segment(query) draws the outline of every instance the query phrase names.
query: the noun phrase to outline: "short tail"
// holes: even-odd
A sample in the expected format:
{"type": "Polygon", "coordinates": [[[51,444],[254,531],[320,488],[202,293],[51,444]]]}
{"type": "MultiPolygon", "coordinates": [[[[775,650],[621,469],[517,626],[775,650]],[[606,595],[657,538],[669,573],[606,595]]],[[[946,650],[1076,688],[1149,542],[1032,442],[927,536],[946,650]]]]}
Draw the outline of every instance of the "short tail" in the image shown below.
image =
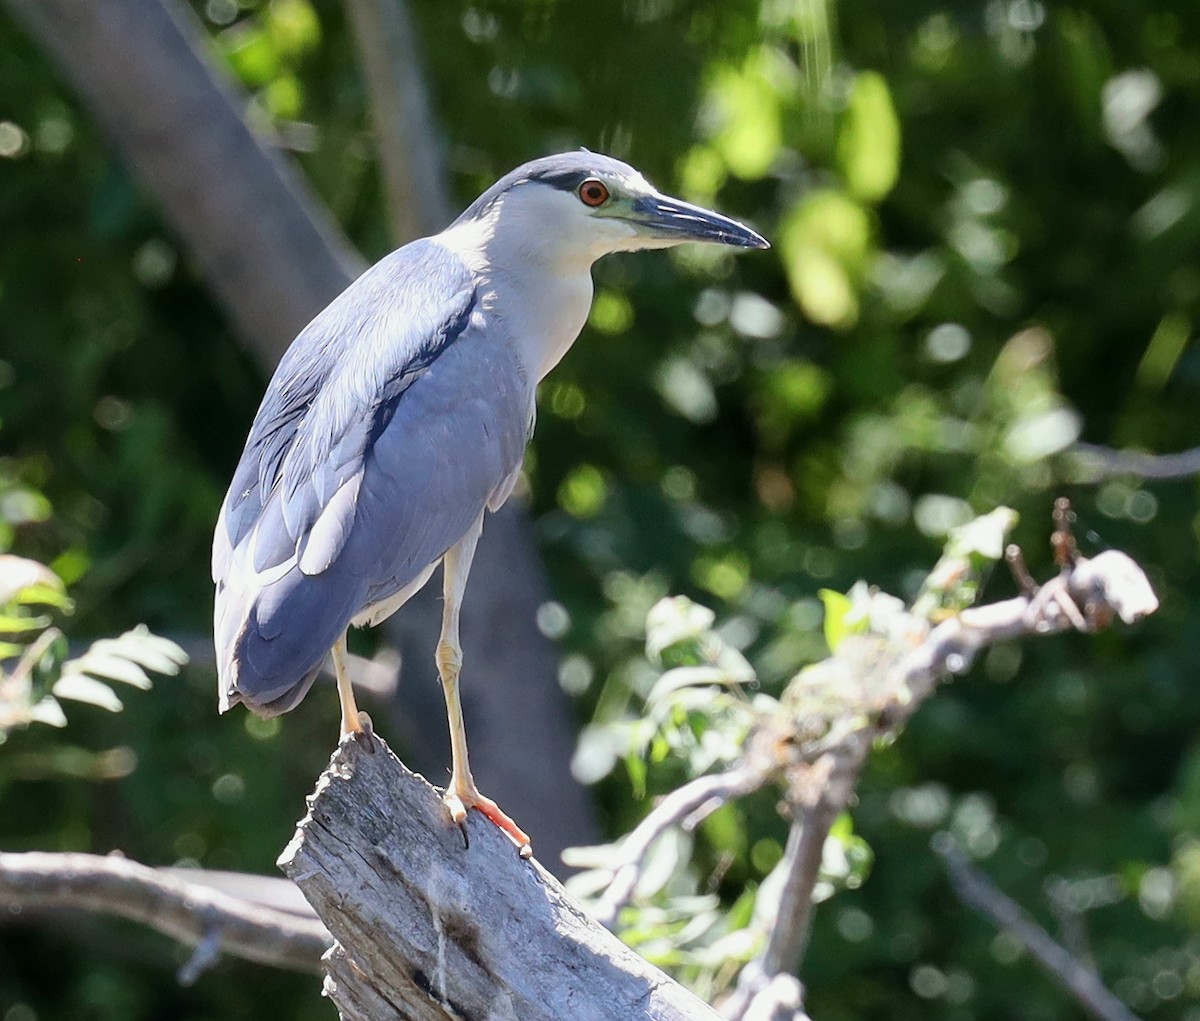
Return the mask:
{"type": "Polygon", "coordinates": [[[294,568],[260,589],[257,584],[239,584],[236,576],[218,584],[214,614],[214,633],[218,670],[218,708],[221,713],[240,703],[261,717],[272,717],[290,711],[304,698],[318,675],[331,647],[348,625],[354,599],[329,599],[333,585],[325,583],[325,576],[309,577],[294,568]]]}

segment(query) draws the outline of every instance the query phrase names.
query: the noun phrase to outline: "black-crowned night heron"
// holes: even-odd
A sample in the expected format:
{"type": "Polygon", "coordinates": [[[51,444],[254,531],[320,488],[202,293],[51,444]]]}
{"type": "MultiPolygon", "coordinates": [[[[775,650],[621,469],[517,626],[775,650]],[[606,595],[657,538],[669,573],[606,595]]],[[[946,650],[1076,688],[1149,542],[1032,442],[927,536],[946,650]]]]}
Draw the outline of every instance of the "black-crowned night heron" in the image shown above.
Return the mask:
{"type": "Polygon", "coordinates": [[[534,424],[536,385],[562,357],[585,324],[593,294],[590,266],[604,254],[703,242],[746,248],[768,247],[756,232],[717,213],[659,194],[632,166],[586,151],[535,159],[489,187],[445,232],[404,246],[371,267],[315,318],[290,345],[268,386],[220,514],[214,539],[215,623],[220,710],[241,702],[263,717],[287,712],[305,696],[331,649],[342,707],[342,735],[362,731],[346,666],[347,626],[377,624],[402,605],[443,565],[445,606],[436,659],[448,710],[452,747],[452,777],[444,799],[457,823],[474,807],[494,821],[527,853],[529,838],[489,799],[479,793],[470,773],[459,695],[461,603],[485,511],[500,508],[514,487],[534,424]]]}

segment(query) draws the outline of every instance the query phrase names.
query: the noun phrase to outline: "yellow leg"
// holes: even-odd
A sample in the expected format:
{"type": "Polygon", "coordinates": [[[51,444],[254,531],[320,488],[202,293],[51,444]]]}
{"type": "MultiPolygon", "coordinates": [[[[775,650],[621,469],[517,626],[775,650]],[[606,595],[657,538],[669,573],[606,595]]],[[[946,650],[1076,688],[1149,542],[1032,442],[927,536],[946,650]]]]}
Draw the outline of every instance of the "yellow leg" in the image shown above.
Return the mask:
{"type": "Polygon", "coordinates": [[[529,837],[494,801],[481,794],[476,787],[469,766],[467,744],[459,692],[459,678],[462,662],[459,626],[461,603],[482,524],[482,516],[472,529],[443,559],[444,585],[444,603],[442,627],[436,658],[447,707],[452,751],[452,776],[444,798],[453,820],[460,825],[464,825],[468,809],[474,808],[480,811],[511,838],[520,850],[522,858],[532,854],[529,837]]]}
{"type": "Polygon", "coordinates": [[[360,718],[364,715],[357,709],[347,662],[347,635],[344,631],[332,648],[332,657],[334,664],[341,710],[341,738],[351,734],[360,734],[365,731],[360,718]]]}

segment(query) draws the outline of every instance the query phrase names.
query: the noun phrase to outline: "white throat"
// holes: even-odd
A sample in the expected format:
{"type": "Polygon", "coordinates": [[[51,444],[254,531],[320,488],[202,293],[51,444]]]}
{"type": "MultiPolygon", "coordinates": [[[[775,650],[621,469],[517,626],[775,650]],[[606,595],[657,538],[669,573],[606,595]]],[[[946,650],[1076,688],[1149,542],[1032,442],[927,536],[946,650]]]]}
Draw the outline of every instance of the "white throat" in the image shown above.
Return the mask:
{"type": "Polygon", "coordinates": [[[562,359],[585,325],[593,297],[591,264],[598,255],[553,233],[551,228],[533,224],[521,204],[513,203],[505,210],[501,201],[490,216],[450,227],[435,239],[463,260],[478,277],[485,309],[508,326],[506,332],[516,344],[523,367],[534,381],[540,381],[562,359]]]}

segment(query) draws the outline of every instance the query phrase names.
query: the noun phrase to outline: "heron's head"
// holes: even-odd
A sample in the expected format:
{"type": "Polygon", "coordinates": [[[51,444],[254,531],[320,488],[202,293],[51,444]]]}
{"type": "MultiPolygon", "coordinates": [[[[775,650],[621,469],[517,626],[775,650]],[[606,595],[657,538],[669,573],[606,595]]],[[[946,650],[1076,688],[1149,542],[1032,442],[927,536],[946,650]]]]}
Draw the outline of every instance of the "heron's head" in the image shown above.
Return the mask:
{"type": "Polygon", "coordinates": [[[520,166],[483,193],[456,221],[455,227],[476,223],[489,225],[490,236],[506,246],[516,246],[524,257],[574,264],[589,263],[612,252],[670,247],[691,241],[743,248],[768,248],[768,242],[753,230],[736,221],[709,210],[660,193],[637,170],[616,159],[584,150],[541,158],[520,166]]]}

